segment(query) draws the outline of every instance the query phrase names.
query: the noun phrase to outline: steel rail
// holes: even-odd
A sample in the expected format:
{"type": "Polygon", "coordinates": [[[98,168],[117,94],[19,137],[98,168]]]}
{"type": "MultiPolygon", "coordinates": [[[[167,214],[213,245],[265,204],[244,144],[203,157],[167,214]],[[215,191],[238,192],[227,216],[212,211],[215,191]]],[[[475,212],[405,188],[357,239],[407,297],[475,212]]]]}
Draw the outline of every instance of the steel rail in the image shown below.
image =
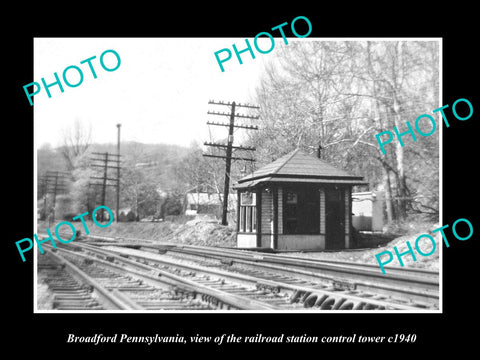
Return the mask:
{"type": "MultiPolygon", "coordinates": [[[[245,283],[254,284],[259,287],[263,287],[273,289],[277,288],[310,295],[322,296],[339,297],[359,303],[368,303],[379,307],[390,308],[397,310],[420,310],[417,307],[380,300],[372,299],[340,292],[321,289],[313,287],[294,285],[288,283],[260,278],[238,273],[234,273],[208,267],[204,267],[199,265],[183,264],[165,259],[160,259],[153,254],[142,252],[132,249],[127,250],[119,249],[115,249],[101,250],[92,245],[82,244],[79,246],[90,251],[100,253],[106,256],[112,256],[112,252],[120,255],[115,258],[126,261],[121,255],[141,261],[148,261],[174,267],[181,267],[185,269],[231,279],[245,283]],[[139,253],[134,254],[135,250],[139,253]]],[[[154,271],[159,271],[157,268],[137,262],[131,262],[132,265],[143,267],[147,270],[154,271]]]]}
{"type": "Polygon", "coordinates": [[[258,301],[210,287],[168,272],[143,264],[127,259],[119,255],[115,255],[112,251],[107,251],[96,249],[84,244],[76,245],[92,252],[101,253],[110,259],[107,261],[96,258],[74,251],[58,248],[58,251],[67,253],[75,256],[93,260],[105,266],[131,274],[156,285],[167,282],[171,286],[182,288],[186,291],[198,293],[213,297],[225,304],[229,306],[244,310],[276,310],[278,307],[262,302],[258,301]],[[140,268],[145,271],[140,271],[129,268],[113,263],[112,260],[134,267],[140,268]]]}
{"type": "MultiPolygon", "coordinates": [[[[439,301],[439,282],[435,278],[435,274],[438,280],[438,273],[422,269],[403,269],[407,275],[399,275],[403,272],[383,275],[376,271],[371,270],[373,264],[360,264],[356,263],[315,260],[299,258],[290,259],[290,257],[256,253],[246,254],[239,250],[230,250],[208,248],[188,245],[156,245],[148,243],[121,243],[114,246],[140,248],[149,248],[159,251],[164,251],[172,253],[185,254],[208,259],[215,259],[230,265],[236,264],[249,265],[287,274],[296,274],[306,277],[325,280],[339,286],[353,287],[362,290],[372,290],[383,294],[400,296],[405,298],[427,303],[431,305],[437,305],[439,301]]],[[[92,245],[107,245],[105,244],[92,243],[92,245]]],[[[115,245],[110,242],[108,245],[115,245]]]]}
{"type": "MultiPolygon", "coordinates": [[[[217,253],[223,257],[227,255],[233,258],[256,261],[271,262],[300,267],[320,268],[325,271],[327,265],[342,267],[347,271],[347,267],[354,271],[358,270],[363,272],[370,271],[369,275],[382,279],[395,280],[402,280],[407,277],[417,280],[426,284],[438,285],[439,273],[431,270],[415,268],[410,268],[395,266],[386,266],[387,274],[382,274],[378,265],[367,263],[361,263],[324,259],[312,259],[284,254],[275,254],[267,253],[245,249],[238,249],[218,247],[210,247],[194,245],[175,244],[164,242],[145,242],[141,239],[135,239],[139,242],[126,242],[115,244],[118,246],[138,246],[155,249],[165,249],[169,251],[187,252],[188,251],[209,254],[213,256],[217,253]]],[[[98,238],[110,242],[115,242],[115,238],[107,237],[87,236],[94,239],[98,238]]],[[[91,242],[95,245],[108,245],[106,244],[91,242]]]]}
{"type": "Polygon", "coordinates": [[[111,292],[94,279],[88,275],[75,265],[60,255],[57,254],[49,249],[44,249],[45,253],[53,259],[60,264],[64,265],[68,272],[72,274],[73,276],[81,279],[81,281],[93,287],[97,294],[100,295],[102,301],[107,303],[115,309],[122,310],[127,310],[136,309],[131,304],[127,302],[116,293],[111,292]]]}
{"type": "Polygon", "coordinates": [[[408,281],[414,281],[426,285],[438,285],[438,281],[430,277],[438,277],[438,273],[423,269],[417,269],[395,268],[395,274],[382,274],[375,265],[329,260],[316,260],[290,257],[267,254],[263,254],[259,255],[258,253],[245,255],[238,252],[225,251],[217,249],[196,249],[181,245],[168,249],[168,251],[189,252],[192,254],[198,254],[203,253],[210,256],[225,257],[225,255],[235,259],[250,260],[256,262],[267,262],[298,267],[325,270],[333,269],[337,272],[343,272],[347,274],[360,274],[382,279],[408,281]],[[372,271],[373,269],[379,271],[372,271]]]}
{"type": "MultiPolygon", "coordinates": [[[[115,238],[107,237],[100,237],[104,242],[89,242],[89,244],[98,246],[113,245],[121,247],[149,248],[162,252],[169,252],[216,259],[224,263],[230,262],[230,265],[234,263],[259,267],[273,271],[300,275],[330,281],[333,285],[344,286],[363,291],[373,291],[377,293],[396,296],[437,306],[439,301],[439,294],[438,273],[422,269],[411,269],[399,268],[397,273],[384,275],[377,271],[372,271],[376,266],[372,264],[363,264],[340,261],[308,259],[284,255],[260,254],[255,251],[247,251],[228,248],[214,248],[191,245],[180,245],[168,243],[146,242],[139,239],[141,242],[118,243],[115,238]]],[[[99,239],[99,236],[84,236],[89,239],[99,239]]]]}
{"type": "Polygon", "coordinates": [[[222,258],[218,258],[222,264],[227,264],[232,267],[233,263],[249,266],[253,266],[269,270],[275,273],[289,275],[300,275],[300,277],[315,281],[321,280],[330,282],[336,288],[354,289],[364,291],[372,291],[376,293],[392,296],[398,299],[406,299],[413,301],[427,303],[430,305],[438,305],[439,297],[438,284],[427,287],[407,287],[404,282],[400,283],[385,281],[381,284],[370,279],[365,279],[359,276],[357,280],[352,280],[352,277],[340,276],[334,271],[322,272],[314,272],[296,268],[286,267],[280,264],[270,264],[262,262],[252,262],[248,260],[237,260],[230,262],[222,258]]]}
{"type": "Polygon", "coordinates": [[[403,275],[399,272],[392,274],[383,274],[378,271],[372,271],[372,269],[356,263],[341,263],[337,264],[320,261],[302,260],[293,260],[265,255],[244,256],[241,254],[228,254],[220,252],[217,250],[194,250],[191,248],[176,247],[168,249],[169,252],[186,253],[195,256],[204,256],[217,258],[219,260],[231,259],[235,262],[245,264],[254,263],[258,266],[264,267],[276,265],[278,270],[287,270],[298,273],[305,270],[313,271],[316,276],[325,278],[329,276],[342,279],[348,282],[383,285],[401,287],[408,289],[418,289],[422,291],[428,291],[438,296],[439,288],[439,284],[438,279],[432,278],[430,272],[425,273],[421,276],[417,275],[413,276],[408,273],[403,275]]]}

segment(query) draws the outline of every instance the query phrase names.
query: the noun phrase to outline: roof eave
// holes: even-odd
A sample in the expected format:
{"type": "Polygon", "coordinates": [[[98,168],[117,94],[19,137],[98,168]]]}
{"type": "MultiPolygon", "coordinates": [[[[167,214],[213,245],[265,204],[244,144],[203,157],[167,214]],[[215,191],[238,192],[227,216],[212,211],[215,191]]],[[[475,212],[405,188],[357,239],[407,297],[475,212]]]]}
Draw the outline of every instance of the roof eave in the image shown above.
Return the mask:
{"type": "Polygon", "coordinates": [[[351,177],[347,178],[329,177],[330,178],[322,177],[324,178],[316,177],[307,177],[287,178],[280,176],[277,177],[271,176],[260,179],[255,179],[255,180],[239,182],[232,187],[236,190],[242,189],[255,188],[260,185],[266,185],[272,183],[291,183],[304,184],[306,183],[322,185],[347,185],[351,186],[360,185],[368,185],[369,183],[363,180],[363,177],[351,177]]]}
{"type": "Polygon", "coordinates": [[[298,179],[316,179],[323,180],[321,179],[330,180],[345,180],[362,181],[365,179],[360,176],[327,176],[329,175],[321,176],[313,175],[291,174],[267,174],[269,175],[264,175],[253,177],[245,178],[238,180],[239,184],[246,182],[258,180],[267,179],[266,180],[274,178],[288,178],[293,180],[298,179]]]}

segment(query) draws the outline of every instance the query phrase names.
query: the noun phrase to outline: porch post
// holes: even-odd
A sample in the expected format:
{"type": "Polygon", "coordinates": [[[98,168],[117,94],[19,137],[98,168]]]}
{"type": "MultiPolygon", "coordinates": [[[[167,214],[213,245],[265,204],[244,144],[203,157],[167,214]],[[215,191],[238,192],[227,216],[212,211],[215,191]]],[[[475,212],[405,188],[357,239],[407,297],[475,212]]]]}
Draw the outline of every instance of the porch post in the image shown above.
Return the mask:
{"type": "Polygon", "coordinates": [[[262,214],[262,191],[260,187],[256,187],[256,217],[257,217],[256,221],[257,225],[256,230],[257,231],[256,236],[256,245],[257,247],[261,247],[262,226],[261,222],[262,214]]]}
{"type": "Polygon", "coordinates": [[[240,206],[241,194],[240,190],[237,190],[237,220],[236,229],[237,233],[239,232],[240,228],[240,206]]]}
{"type": "Polygon", "coordinates": [[[273,249],[277,249],[278,247],[278,189],[276,186],[272,186],[273,204],[273,249]]]}

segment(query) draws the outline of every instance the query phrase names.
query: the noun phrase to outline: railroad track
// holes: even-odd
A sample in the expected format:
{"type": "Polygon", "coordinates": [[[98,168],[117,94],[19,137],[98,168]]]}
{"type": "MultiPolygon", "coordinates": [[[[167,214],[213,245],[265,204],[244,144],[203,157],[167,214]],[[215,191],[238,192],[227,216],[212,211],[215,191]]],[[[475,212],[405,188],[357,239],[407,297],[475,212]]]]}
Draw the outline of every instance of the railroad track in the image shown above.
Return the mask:
{"type": "Polygon", "coordinates": [[[44,280],[53,298],[52,308],[56,310],[129,310],[162,309],[185,310],[207,310],[211,308],[208,302],[198,301],[188,289],[181,289],[170,287],[150,285],[139,279],[124,272],[112,271],[111,267],[107,267],[87,256],[80,256],[67,250],[53,251],[49,248],[44,256],[39,256],[38,271],[43,272],[44,280]]]}
{"type": "Polygon", "coordinates": [[[355,264],[328,261],[322,262],[307,259],[235,250],[143,242],[123,243],[110,238],[103,238],[101,243],[97,237],[87,237],[88,241],[63,246],[69,248],[81,249],[84,256],[89,256],[108,263],[119,265],[122,269],[133,268],[164,279],[176,274],[181,278],[174,280],[188,285],[193,292],[199,293],[198,289],[194,290],[196,284],[222,291],[222,296],[204,291],[202,299],[209,298],[210,309],[283,310],[296,310],[300,309],[319,310],[413,310],[438,308],[438,290],[435,295],[435,278],[428,279],[429,273],[424,271],[409,272],[410,284],[398,274],[393,274],[403,285],[379,284],[367,276],[373,269],[355,264]],[[233,304],[228,302],[232,294],[244,299],[244,303],[233,304]]]}
{"type": "Polygon", "coordinates": [[[276,275],[291,276],[315,282],[319,281],[329,283],[339,288],[357,289],[386,295],[416,303],[421,306],[438,307],[439,299],[439,276],[438,272],[421,269],[393,267],[387,269],[387,274],[382,274],[377,265],[328,260],[318,260],[282,255],[225,249],[188,247],[179,246],[166,249],[171,254],[177,254],[180,258],[186,255],[198,259],[215,259],[239,271],[250,271],[261,276],[263,271],[265,278],[276,275]]]}
{"type": "Polygon", "coordinates": [[[120,238],[122,241],[120,244],[118,238],[92,236],[86,236],[90,243],[99,245],[114,244],[121,246],[160,250],[164,249],[173,252],[181,252],[185,254],[189,253],[193,255],[202,256],[202,253],[209,257],[227,257],[233,260],[250,260],[259,262],[276,263],[293,267],[312,268],[327,270],[326,265],[336,266],[338,268],[343,267],[346,273],[370,271],[369,275],[376,276],[378,278],[387,279],[390,283],[396,276],[400,276],[406,279],[417,279],[419,283],[429,284],[430,283],[434,285],[439,282],[439,272],[416,268],[408,268],[391,265],[385,268],[389,270],[387,274],[382,274],[378,265],[374,264],[348,262],[344,261],[321,259],[323,260],[312,259],[284,254],[274,254],[245,249],[217,248],[201,246],[177,244],[148,241],[141,239],[132,240],[120,238]]]}
{"type": "Polygon", "coordinates": [[[57,251],[74,256],[89,259],[88,262],[98,262],[103,265],[109,265],[123,271],[130,273],[136,268],[135,276],[147,280],[159,281],[156,278],[175,280],[175,287],[190,286],[191,293],[201,294],[201,300],[207,300],[215,308],[254,310],[306,310],[414,310],[418,308],[398,303],[393,303],[386,298],[381,296],[356,290],[336,289],[330,286],[314,284],[308,284],[301,281],[293,283],[284,279],[280,281],[268,280],[242,274],[229,272],[209,267],[202,267],[198,265],[184,264],[164,259],[162,255],[147,253],[138,250],[121,248],[113,249],[99,249],[93,246],[85,244],[77,244],[76,249],[81,248],[83,252],[61,249],[57,251]]]}
{"type": "Polygon", "coordinates": [[[49,254],[39,259],[38,266],[38,272],[46,278],[42,281],[46,283],[53,299],[52,300],[51,308],[58,310],[77,310],[81,309],[88,310],[103,310],[106,308],[93,293],[93,287],[89,284],[78,280],[67,270],[65,264],[49,254]]]}
{"type": "MultiPolygon", "coordinates": [[[[328,260],[319,260],[283,255],[263,253],[225,248],[213,248],[185,245],[163,244],[136,241],[138,242],[116,243],[117,246],[156,252],[169,255],[180,260],[187,259],[206,265],[219,266],[234,271],[266,279],[286,277],[291,277],[315,283],[327,283],[338,289],[345,289],[356,290],[389,296],[401,301],[405,301],[413,306],[438,309],[439,299],[439,273],[428,270],[411,268],[389,267],[386,275],[382,274],[376,265],[328,260]]],[[[89,242],[99,246],[105,246],[114,242],[89,242]]]]}

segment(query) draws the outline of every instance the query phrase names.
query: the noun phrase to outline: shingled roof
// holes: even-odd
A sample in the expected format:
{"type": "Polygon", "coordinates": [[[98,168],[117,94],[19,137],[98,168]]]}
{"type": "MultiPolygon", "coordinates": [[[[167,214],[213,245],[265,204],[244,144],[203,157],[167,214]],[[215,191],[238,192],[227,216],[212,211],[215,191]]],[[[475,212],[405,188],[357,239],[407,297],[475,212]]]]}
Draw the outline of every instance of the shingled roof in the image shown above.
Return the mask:
{"type": "Polygon", "coordinates": [[[234,188],[241,188],[252,187],[261,182],[308,182],[319,183],[348,184],[352,185],[367,184],[363,181],[363,177],[355,176],[335,167],[313,155],[308,154],[297,148],[297,149],[290,153],[261,168],[239,180],[238,183],[234,188]]]}

